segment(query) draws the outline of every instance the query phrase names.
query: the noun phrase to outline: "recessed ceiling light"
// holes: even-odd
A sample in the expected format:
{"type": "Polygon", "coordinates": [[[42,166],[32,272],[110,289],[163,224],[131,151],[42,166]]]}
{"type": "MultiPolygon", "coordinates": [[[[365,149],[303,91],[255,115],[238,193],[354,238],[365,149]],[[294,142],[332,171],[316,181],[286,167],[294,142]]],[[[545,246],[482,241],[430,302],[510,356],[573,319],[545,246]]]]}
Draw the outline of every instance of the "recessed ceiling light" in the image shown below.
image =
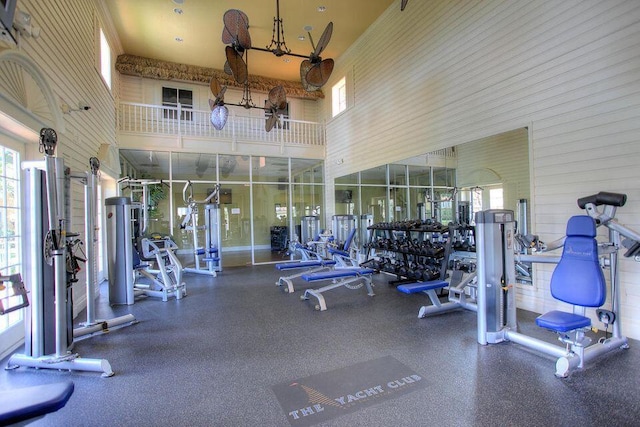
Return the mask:
{"type": "Polygon", "coordinates": [[[183,42],[184,40],[183,38],[178,36],[179,37],[175,37],[175,41],[178,42],[183,42]]]}
{"type": "Polygon", "coordinates": [[[175,8],[173,9],[174,13],[181,15],[182,13],[183,15],[183,10],[180,8],[175,8]]]}
{"type": "Polygon", "coordinates": [[[317,9],[318,12],[324,12],[326,11],[326,7],[324,6],[318,6],[317,9]]]}
{"type": "Polygon", "coordinates": [[[298,38],[298,40],[303,41],[305,40],[305,36],[303,35],[299,35],[298,38]]]}

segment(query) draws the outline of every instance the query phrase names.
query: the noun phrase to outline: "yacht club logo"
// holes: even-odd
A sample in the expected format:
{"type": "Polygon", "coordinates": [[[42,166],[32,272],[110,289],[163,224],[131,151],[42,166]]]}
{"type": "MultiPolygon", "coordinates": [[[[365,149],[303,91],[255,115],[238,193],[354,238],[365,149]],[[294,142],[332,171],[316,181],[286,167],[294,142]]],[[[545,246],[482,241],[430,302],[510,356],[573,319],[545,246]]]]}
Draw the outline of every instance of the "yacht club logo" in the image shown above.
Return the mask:
{"type": "Polygon", "coordinates": [[[289,421],[292,426],[310,426],[372,405],[426,387],[424,378],[391,357],[384,357],[375,360],[289,382],[272,387],[289,421]]]}

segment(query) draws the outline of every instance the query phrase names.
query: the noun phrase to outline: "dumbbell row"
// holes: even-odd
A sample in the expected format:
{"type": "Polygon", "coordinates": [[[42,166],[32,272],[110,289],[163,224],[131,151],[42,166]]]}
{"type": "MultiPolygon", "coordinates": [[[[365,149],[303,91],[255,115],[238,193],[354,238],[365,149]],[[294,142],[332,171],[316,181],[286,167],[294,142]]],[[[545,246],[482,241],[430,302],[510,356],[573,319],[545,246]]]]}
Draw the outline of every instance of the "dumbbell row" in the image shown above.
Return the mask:
{"type": "Polygon", "coordinates": [[[425,281],[432,280],[440,276],[440,267],[436,265],[427,265],[411,262],[406,265],[399,263],[394,263],[388,258],[384,258],[379,260],[373,259],[363,263],[363,266],[377,270],[386,272],[411,279],[421,280],[425,281]]]}
{"type": "Polygon", "coordinates": [[[413,241],[400,239],[396,240],[392,239],[382,238],[367,244],[366,247],[374,249],[420,255],[434,257],[438,258],[444,256],[445,249],[444,245],[438,242],[432,243],[429,241],[422,241],[420,242],[416,240],[413,241]]]}
{"type": "Polygon", "coordinates": [[[376,229],[399,230],[418,231],[439,232],[446,231],[447,227],[436,221],[431,219],[425,220],[411,220],[388,222],[382,222],[374,224],[368,227],[368,229],[376,229]]]}

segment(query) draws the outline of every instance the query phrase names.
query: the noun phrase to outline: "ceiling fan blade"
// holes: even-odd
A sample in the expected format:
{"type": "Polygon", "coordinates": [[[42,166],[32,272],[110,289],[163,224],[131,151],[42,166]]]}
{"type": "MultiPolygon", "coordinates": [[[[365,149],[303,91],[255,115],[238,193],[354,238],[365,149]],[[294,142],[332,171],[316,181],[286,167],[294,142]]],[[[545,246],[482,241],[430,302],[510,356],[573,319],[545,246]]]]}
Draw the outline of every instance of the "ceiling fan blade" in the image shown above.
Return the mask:
{"type": "Polygon", "coordinates": [[[227,61],[233,76],[236,82],[243,84],[247,81],[248,76],[246,63],[244,61],[241,54],[237,52],[234,48],[230,46],[226,46],[225,50],[226,54],[227,61]]]}
{"type": "Polygon", "coordinates": [[[306,79],[309,84],[318,88],[323,86],[329,79],[331,74],[334,67],[334,59],[325,59],[319,63],[313,64],[309,70],[306,75],[306,79]]]}
{"type": "Polygon", "coordinates": [[[272,109],[272,113],[267,119],[265,125],[265,130],[266,132],[270,132],[273,128],[275,125],[278,118],[274,111],[272,109]]]}
{"type": "Polygon", "coordinates": [[[405,11],[404,10],[407,4],[408,0],[401,0],[401,11],[405,11]]]}
{"type": "Polygon", "coordinates": [[[273,108],[277,109],[281,109],[285,108],[286,104],[286,92],[282,85],[278,85],[270,90],[268,97],[270,103],[273,108]]]}
{"type": "Polygon", "coordinates": [[[324,31],[317,45],[316,46],[312,55],[314,57],[318,57],[327,46],[331,38],[333,29],[333,22],[329,22],[324,31]]]}
{"type": "Polygon", "coordinates": [[[209,99],[208,98],[209,105],[211,110],[213,111],[213,110],[216,106],[217,105],[215,100],[209,99]]]}
{"type": "Polygon", "coordinates": [[[228,45],[232,44],[234,42],[234,38],[229,29],[225,26],[224,26],[222,34],[222,40],[223,44],[228,45]]]}
{"type": "Polygon", "coordinates": [[[301,83],[303,87],[306,91],[311,92],[315,91],[319,89],[319,87],[311,85],[307,80],[307,74],[313,65],[310,60],[302,60],[300,67],[300,71],[301,83]]]}
{"type": "Polygon", "coordinates": [[[231,42],[225,42],[225,37],[227,40],[230,38],[225,36],[225,31],[223,31],[223,42],[226,44],[236,44],[246,50],[251,48],[251,39],[248,31],[249,25],[249,19],[245,13],[237,9],[231,9],[226,11],[223,17],[224,25],[230,36],[231,42]]]}
{"type": "Polygon", "coordinates": [[[221,90],[221,87],[219,83],[215,77],[212,77],[210,81],[210,89],[213,96],[217,98],[218,97],[221,90]]]}
{"type": "Polygon", "coordinates": [[[228,110],[226,106],[222,105],[217,105],[211,112],[210,120],[215,129],[219,130],[223,129],[227,121],[228,115],[228,110]]]}
{"type": "Polygon", "coordinates": [[[225,61],[224,68],[224,72],[229,75],[233,75],[233,74],[228,61],[225,61]]]}

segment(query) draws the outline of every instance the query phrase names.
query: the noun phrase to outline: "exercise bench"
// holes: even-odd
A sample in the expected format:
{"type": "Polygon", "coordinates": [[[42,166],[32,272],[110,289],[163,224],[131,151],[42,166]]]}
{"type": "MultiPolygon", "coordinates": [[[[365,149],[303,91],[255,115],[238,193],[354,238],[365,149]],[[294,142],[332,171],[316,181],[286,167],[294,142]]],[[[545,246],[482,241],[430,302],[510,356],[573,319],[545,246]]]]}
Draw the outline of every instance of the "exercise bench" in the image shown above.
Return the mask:
{"type": "Polygon", "coordinates": [[[352,289],[359,289],[364,284],[366,287],[369,296],[374,296],[372,285],[372,279],[373,269],[365,268],[337,268],[337,269],[325,272],[308,273],[301,276],[302,279],[309,283],[331,280],[332,284],[316,289],[308,289],[301,297],[302,300],[308,300],[311,295],[319,301],[315,306],[316,310],[323,311],[327,310],[326,302],[322,294],[327,291],[343,286],[352,289]],[[363,281],[355,285],[354,282],[363,281]]]}
{"type": "Polygon", "coordinates": [[[0,413],[0,425],[24,425],[43,417],[47,414],[58,410],[65,406],[74,391],[74,383],[70,381],[33,386],[16,389],[4,390],[0,392],[0,402],[2,402],[0,413]]]}
{"type": "Polygon", "coordinates": [[[317,273],[329,269],[335,265],[337,261],[331,260],[318,259],[316,260],[310,260],[294,262],[281,263],[275,264],[277,270],[284,271],[303,269],[304,271],[287,276],[281,276],[276,283],[276,285],[281,286],[286,285],[283,291],[290,293],[294,293],[293,279],[300,277],[306,274],[317,273]]]}
{"type": "Polygon", "coordinates": [[[441,289],[450,286],[448,282],[441,280],[435,280],[433,281],[418,282],[412,283],[408,283],[402,284],[397,287],[397,290],[406,294],[424,293],[430,297],[431,301],[435,304],[434,299],[439,302],[437,295],[435,294],[435,290],[441,289]]]}

